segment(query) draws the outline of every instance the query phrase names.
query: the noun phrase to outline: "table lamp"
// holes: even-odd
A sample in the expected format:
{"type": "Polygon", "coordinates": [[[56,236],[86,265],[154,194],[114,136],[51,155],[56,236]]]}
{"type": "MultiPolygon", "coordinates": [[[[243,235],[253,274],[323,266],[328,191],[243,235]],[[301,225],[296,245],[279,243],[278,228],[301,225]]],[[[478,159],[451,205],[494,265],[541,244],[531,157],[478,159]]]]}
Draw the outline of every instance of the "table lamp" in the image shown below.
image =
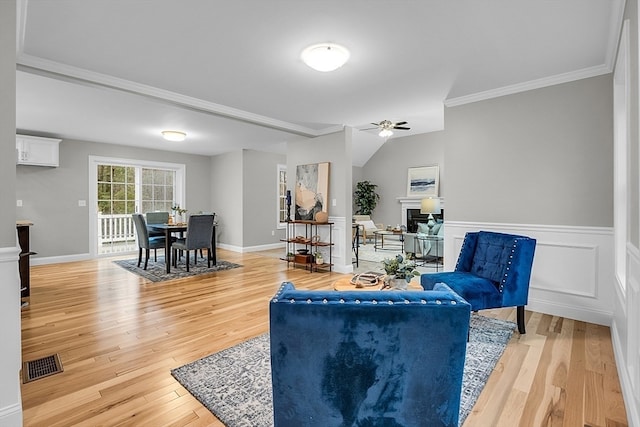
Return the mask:
{"type": "Polygon", "coordinates": [[[428,229],[428,234],[432,236],[432,229],[435,224],[435,220],[433,216],[434,213],[437,214],[441,213],[440,201],[438,198],[430,197],[422,199],[420,213],[423,214],[429,214],[427,225],[428,229]]]}

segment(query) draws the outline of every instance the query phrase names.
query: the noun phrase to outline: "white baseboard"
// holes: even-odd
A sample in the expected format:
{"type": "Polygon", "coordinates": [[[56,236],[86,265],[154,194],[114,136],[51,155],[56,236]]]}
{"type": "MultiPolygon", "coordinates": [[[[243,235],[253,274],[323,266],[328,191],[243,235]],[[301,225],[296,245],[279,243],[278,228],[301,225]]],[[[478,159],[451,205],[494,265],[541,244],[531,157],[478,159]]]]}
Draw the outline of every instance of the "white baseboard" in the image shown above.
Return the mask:
{"type": "Polygon", "coordinates": [[[629,371],[626,367],[626,362],[622,356],[623,352],[623,348],[620,342],[620,332],[614,322],[611,328],[611,334],[615,360],[623,394],[627,416],[628,426],[631,427],[640,427],[640,406],[638,401],[639,399],[635,396],[631,380],[631,375],[629,371]]]}
{"type": "Polygon", "coordinates": [[[22,427],[23,423],[22,410],[21,404],[13,404],[0,409],[0,426],[5,427],[22,427]]]}
{"type": "Polygon", "coordinates": [[[244,253],[251,252],[264,251],[266,250],[283,249],[284,252],[285,244],[285,242],[279,242],[275,243],[269,244],[264,245],[252,246],[242,248],[241,252],[244,253]]]}
{"type": "Polygon", "coordinates": [[[80,261],[92,259],[92,256],[88,253],[83,254],[78,254],[58,256],[44,257],[30,257],[30,265],[42,265],[62,263],[80,261]]]}

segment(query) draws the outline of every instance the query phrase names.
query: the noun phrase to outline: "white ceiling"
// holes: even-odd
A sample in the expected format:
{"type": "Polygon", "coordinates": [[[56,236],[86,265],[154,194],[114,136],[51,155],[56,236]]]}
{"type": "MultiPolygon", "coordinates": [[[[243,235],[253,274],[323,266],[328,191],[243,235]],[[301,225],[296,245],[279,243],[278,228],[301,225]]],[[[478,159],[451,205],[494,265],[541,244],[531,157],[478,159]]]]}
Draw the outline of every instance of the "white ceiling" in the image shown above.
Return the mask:
{"type": "MultiPolygon", "coordinates": [[[[384,119],[409,121],[410,131],[396,131],[395,138],[444,128],[444,107],[547,85],[611,72],[625,0],[211,0],[18,0],[17,129],[23,133],[213,155],[244,148],[285,153],[286,140],[330,133],[347,126],[361,128],[384,119]],[[301,62],[299,54],[308,45],[326,41],[342,44],[351,51],[350,62],[336,71],[327,74],[314,71],[301,62]],[[169,143],[159,137],[162,129],[184,130],[189,136],[183,143],[169,143]]],[[[360,166],[385,142],[371,131],[355,132],[354,164],[360,166]]]]}

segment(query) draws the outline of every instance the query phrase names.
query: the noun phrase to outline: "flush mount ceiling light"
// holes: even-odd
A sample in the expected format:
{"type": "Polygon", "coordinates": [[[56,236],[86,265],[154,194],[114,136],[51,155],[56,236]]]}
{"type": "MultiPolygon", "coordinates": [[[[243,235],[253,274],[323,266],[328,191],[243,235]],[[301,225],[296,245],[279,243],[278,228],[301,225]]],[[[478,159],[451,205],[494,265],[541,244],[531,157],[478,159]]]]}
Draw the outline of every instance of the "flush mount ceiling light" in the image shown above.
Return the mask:
{"type": "Polygon", "coordinates": [[[175,141],[177,142],[184,141],[186,137],[186,133],[180,131],[176,131],[166,130],[161,132],[163,136],[164,139],[170,141],[175,141]]]}
{"type": "Polygon", "coordinates": [[[301,54],[301,58],[305,64],[318,71],[327,72],[335,70],[345,64],[350,57],[350,53],[345,47],[331,43],[321,43],[307,47],[301,54]]]}

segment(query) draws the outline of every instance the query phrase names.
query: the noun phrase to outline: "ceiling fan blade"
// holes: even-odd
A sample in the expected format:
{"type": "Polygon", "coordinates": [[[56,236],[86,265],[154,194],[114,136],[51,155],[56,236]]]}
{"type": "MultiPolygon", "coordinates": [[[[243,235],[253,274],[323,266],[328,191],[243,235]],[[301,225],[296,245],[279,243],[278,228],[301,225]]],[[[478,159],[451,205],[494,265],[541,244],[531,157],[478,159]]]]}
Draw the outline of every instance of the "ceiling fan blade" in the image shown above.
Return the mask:
{"type": "Polygon", "coordinates": [[[375,123],[371,122],[373,123],[369,123],[377,127],[381,126],[380,125],[380,123],[375,123]]]}
{"type": "Polygon", "coordinates": [[[400,122],[395,123],[395,126],[402,125],[408,124],[407,123],[406,121],[402,121],[400,122]]]}
{"type": "Polygon", "coordinates": [[[410,130],[410,128],[408,127],[394,126],[393,130],[394,129],[405,130],[410,130]]]}
{"type": "Polygon", "coordinates": [[[359,129],[360,131],[364,131],[378,129],[380,128],[377,126],[375,127],[369,128],[365,128],[359,129]]]}

